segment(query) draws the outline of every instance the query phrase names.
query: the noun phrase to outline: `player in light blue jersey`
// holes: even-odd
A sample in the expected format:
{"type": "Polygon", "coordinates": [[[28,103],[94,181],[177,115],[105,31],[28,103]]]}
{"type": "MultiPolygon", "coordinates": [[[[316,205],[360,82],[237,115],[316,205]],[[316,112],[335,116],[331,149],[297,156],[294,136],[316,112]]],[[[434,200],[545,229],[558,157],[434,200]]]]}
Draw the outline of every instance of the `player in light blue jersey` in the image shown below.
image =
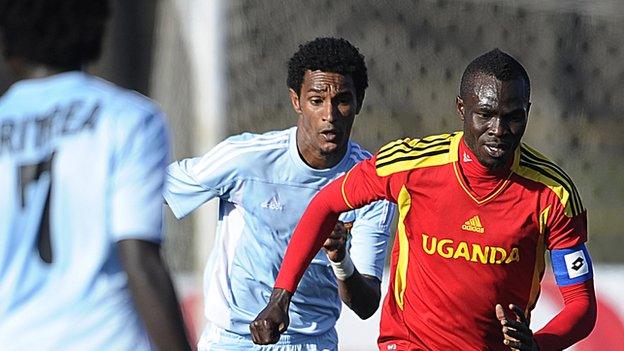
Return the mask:
{"type": "Polygon", "coordinates": [[[190,350],[170,278],[159,255],[162,216],[161,197],[168,151],[168,139],[162,113],[157,106],[146,98],[80,71],[81,66],[98,58],[108,11],[108,2],[100,0],[0,0],[0,29],[7,62],[20,79],[0,99],[0,350],[109,350],[130,351],[159,349],[164,350],[190,350]]]}
{"type": "Polygon", "coordinates": [[[165,196],[166,201],[176,217],[181,218],[212,198],[219,198],[219,219],[214,246],[204,275],[205,313],[209,323],[200,340],[199,350],[337,350],[338,341],[334,326],[341,310],[341,299],[362,318],[368,318],[376,311],[380,300],[380,285],[390,224],[395,209],[388,202],[380,202],[342,216],[341,221],[353,224],[349,251],[345,247],[346,225],[339,225],[325,244],[326,252],[319,252],[303,278],[297,294],[292,297],[289,328],[276,345],[257,346],[257,329],[262,325],[249,325],[270,299],[272,288],[288,242],[296,224],[311,198],[326,184],[371,155],[349,139],[353,122],[361,107],[368,82],[363,56],[345,39],[319,38],[301,46],[290,61],[288,83],[292,105],[299,116],[297,126],[286,130],[259,134],[246,133],[228,138],[203,156],[175,162],[169,166],[165,196]]]}

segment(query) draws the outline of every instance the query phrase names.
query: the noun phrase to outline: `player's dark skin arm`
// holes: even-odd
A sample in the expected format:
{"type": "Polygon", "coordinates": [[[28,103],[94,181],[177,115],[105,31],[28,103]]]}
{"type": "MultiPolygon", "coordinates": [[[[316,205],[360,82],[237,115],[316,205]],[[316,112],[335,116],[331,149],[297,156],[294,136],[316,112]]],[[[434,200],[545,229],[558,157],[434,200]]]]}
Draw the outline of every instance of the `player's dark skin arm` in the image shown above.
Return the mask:
{"type": "MultiPolygon", "coordinates": [[[[358,273],[357,267],[352,275],[344,281],[337,279],[340,296],[343,302],[357,314],[362,319],[366,319],[372,316],[378,308],[381,298],[381,282],[377,277],[358,273]]],[[[335,227],[334,231],[326,241],[323,246],[329,259],[335,262],[339,262],[344,259],[346,252],[346,244],[348,232],[353,224],[338,222],[335,227]]]]}
{"type": "Polygon", "coordinates": [[[274,288],[271,295],[269,302],[265,308],[260,312],[254,321],[250,324],[250,328],[252,339],[255,344],[262,345],[274,344],[278,342],[280,335],[287,330],[289,323],[289,317],[288,312],[291,299],[293,294],[283,289],[274,288]]]}
{"type": "Polygon", "coordinates": [[[191,350],[186,333],[182,316],[170,276],[160,255],[160,245],[146,241],[138,240],[123,240],[117,243],[117,247],[121,263],[128,276],[128,282],[133,299],[139,313],[146,327],[150,339],[159,350],[191,350]]]}
{"type": "Polygon", "coordinates": [[[381,283],[377,277],[361,274],[356,270],[352,276],[343,281],[338,280],[339,292],[342,301],[358,315],[362,319],[367,319],[373,315],[379,306],[381,295],[381,283]]]}
{"type": "MultiPolygon", "coordinates": [[[[283,289],[275,288],[272,293],[268,304],[258,315],[254,321],[250,324],[250,328],[252,339],[255,344],[262,345],[275,344],[279,339],[281,334],[287,330],[289,323],[288,311],[292,295],[293,294],[283,289]]],[[[367,300],[365,298],[355,300],[356,302],[351,301],[352,304],[357,306],[367,300]]],[[[348,287],[349,283],[344,284],[349,292],[354,290],[348,287]]],[[[367,311],[372,315],[376,309],[371,311],[367,311]]],[[[355,287],[359,288],[359,283],[355,283],[355,287]]],[[[376,306],[379,302],[379,297],[377,297],[376,306]]],[[[377,290],[380,290],[378,285],[377,290]]],[[[357,297],[357,294],[352,295],[357,297]]]]}

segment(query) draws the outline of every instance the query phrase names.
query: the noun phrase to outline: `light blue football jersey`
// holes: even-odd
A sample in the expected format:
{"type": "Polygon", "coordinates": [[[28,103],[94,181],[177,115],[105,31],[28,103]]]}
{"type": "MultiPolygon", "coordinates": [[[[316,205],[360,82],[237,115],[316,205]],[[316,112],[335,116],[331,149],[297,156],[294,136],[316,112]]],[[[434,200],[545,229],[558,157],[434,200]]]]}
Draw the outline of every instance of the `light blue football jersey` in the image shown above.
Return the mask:
{"type": "Polygon", "coordinates": [[[144,97],[82,72],[68,72],[46,78],[20,81],[12,86],[0,100],[0,257],[0,350],[152,350],[145,330],[132,302],[127,283],[127,276],[120,266],[115,243],[123,239],[137,239],[160,242],[162,237],[162,191],[168,151],[168,139],[162,114],[155,104],[144,97]],[[39,234],[50,232],[52,259],[49,264],[41,258],[37,245],[39,234]]]}
{"type": "MultiPolygon", "coordinates": [[[[250,335],[249,324],[264,307],[268,301],[288,243],[294,229],[312,197],[324,186],[370,155],[357,144],[350,141],[345,157],[333,168],[320,170],[309,167],[300,157],[296,143],[296,128],[258,135],[246,133],[228,138],[202,157],[184,159],[168,166],[165,193],[165,199],[176,217],[181,218],[212,198],[219,197],[219,218],[214,245],[204,275],[205,315],[209,322],[218,327],[240,335],[250,335]]],[[[290,307],[290,325],[286,334],[319,335],[331,330],[340,314],[341,306],[335,278],[325,253],[321,249],[305,273],[290,307]]],[[[381,279],[391,220],[394,214],[394,205],[382,201],[342,215],[342,221],[353,221],[350,254],[358,271],[381,279]]]]}

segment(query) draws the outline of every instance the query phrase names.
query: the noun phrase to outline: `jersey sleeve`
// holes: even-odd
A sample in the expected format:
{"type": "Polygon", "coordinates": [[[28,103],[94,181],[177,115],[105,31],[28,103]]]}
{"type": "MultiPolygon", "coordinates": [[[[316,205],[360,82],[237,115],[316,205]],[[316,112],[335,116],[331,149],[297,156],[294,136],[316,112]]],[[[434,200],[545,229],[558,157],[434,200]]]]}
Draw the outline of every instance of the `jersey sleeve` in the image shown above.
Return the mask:
{"type": "Polygon", "coordinates": [[[567,211],[562,202],[555,199],[550,207],[552,210],[551,217],[548,222],[548,229],[546,243],[550,253],[552,269],[557,283],[560,287],[573,285],[585,282],[593,278],[593,269],[590,255],[584,243],[587,241],[587,212],[583,209],[580,203],[580,198],[577,197],[580,211],[567,211]]]}
{"type": "Polygon", "coordinates": [[[584,210],[577,214],[571,216],[565,212],[565,209],[559,201],[553,201],[551,208],[551,213],[547,221],[548,235],[546,239],[546,243],[549,250],[569,248],[583,243],[587,241],[587,212],[584,210]]]}
{"type": "Polygon", "coordinates": [[[378,200],[387,199],[386,189],[390,188],[386,184],[386,179],[379,177],[376,172],[374,158],[361,162],[344,175],[333,181],[316,194],[308,206],[294,232],[285,254],[280,271],[276,280],[275,287],[294,292],[305,270],[324,242],[331,233],[340,213],[362,207],[378,200]]]}
{"type": "Polygon", "coordinates": [[[231,143],[229,139],[219,144],[203,156],[185,159],[171,163],[167,168],[166,186],[163,195],[172,212],[178,219],[184,217],[203,204],[213,198],[226,196],[234,185],[238,172],[236,160],[230,157],[232,149],[231,143]]]}
{"type": "Polygon", "coordinates": [[[344,202],[350,209],[354,209],[362,207],[378,199],[384,199],[396,203],[396,198],[393,193],[392,188],[392,184],[393,176],[388,176],[382,177],[377,174],[376,165],[376,155],[373,158],[362,161],[345,174],[344,179],[341,185],[341,192],[344,202]]]}
{"type": "Polygon", "coordinates": [[[110,227],[113,238],[117,241],[124,239],[138,239],[158,242],[162,241],[162,193],[164,181],[165,169],[168,159],[169,142],[165,123],[161,112],[153,112],[144,116],[135,118],[126,118],[118,124],[114,132],[116,137],[112,162],[110,191],[111,197],[111,203],[110,207],[111,217],[110,227]]]}
{"type": "Polygon", "coordinates": [[[350,255],[359,272],[363,274],[374,276],[381,280],[384,267],[387,246],[390,235],[390,226],[397,206],[385,200],[379,200],[354,211],[356,216],[351,233],[351,240],[350,255]]]}

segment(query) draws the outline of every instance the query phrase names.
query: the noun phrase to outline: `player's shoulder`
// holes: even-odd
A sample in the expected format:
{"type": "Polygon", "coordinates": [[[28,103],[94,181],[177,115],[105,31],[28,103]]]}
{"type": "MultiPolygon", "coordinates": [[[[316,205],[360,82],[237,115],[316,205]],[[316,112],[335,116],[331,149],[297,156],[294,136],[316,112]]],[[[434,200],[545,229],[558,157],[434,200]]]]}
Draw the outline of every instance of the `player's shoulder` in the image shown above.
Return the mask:
{"type": "Polygon", "coordinates": [[[135,91],[121,87],[104,79],[90,75],[85,75],[84,93],[83,97],[90,102],[93,115],[97,116],[97,128],[101,130],[107,130],[115,141],[114,145],[124,145],[124,140],[131,140],[141,135],[154,142],[168,143],[168,130],[165,116],[158,104],[147,97],[135,91]]]}
{"type": "Polygon", "coordinates": [[[197,174],[216,171],[232,175],[243,176],[254,174],[259,170],[265,170],[274,165],[276,160],[280,158],[287,153],[289,135],[288,130],[284,131],[273,131],[265,133],[251,133],[247,132],[230,136],[208,151],[194,167],[197,174]]]}
{"type": "Polygon", "coordinates": [[[353,164],[356,164],[364,160],[368,159],[372,157],[372,154],[367,150],[359,144],[357,142],[350,140],[349,143],[350,144],[349,151],[349,157],[353,164]]]}
{"type": "Polygon", "coordinates": [[[264,150],[262,149],[282,148],[287,144],[290,134],[288,128],[287,130],[273,131],[262,133],[245,132],[231,136],[225,139],[224,143],[231,145],[235,149],[247,150],[251,152],[264,150]]]}
{"type": "Polygon", "coordinates": [[[451,152],[453,148],[456,148],[462,135],[461,132],[443,134],[433,135],[415,139],[409,138],[399,139],[388,143],[380,148],[376,156],[375,163],[378,176],[386,176],[396,173],[426,167],[441,166],[455,161],[457,157],[456,153],[451,152]]]}
{"type": "Polygon", "coordinates": [[[109,110],[124,115],[131,115],[136,114],[140,115],[147,114],[161,114],[160,106],[153,100],[133,90],[127,89],[119,86],[102,78],[94,76],[87,76],[87,88],[91,94],[94,94],[101,104],[103,109],[109,110]]]}
{"type": "Polygon", "coordinates": [[[570,216],[574,216],[584,211],[580,196],[576,186],[569,175],[556,163],[536,149],[522,142],[516,154],[518,159],[514,162],[513,171],[519,176],[543,185],[557,196],[565,208],[566,215],[570,216]]]}
{"type": "Polygon", "coordinates": [[[227,157],[235,155],[237,159],[241,161],[248,160],[254,160],[254,162],[260,162],[266,157],[270,155],[274,157],[278,154],[285,153],[288,149],[290,134],[290,129],[287,130],[273,131],[262,133],[254,133],[246,132],[228,137],[216,147],[213,149],[213,153],[217,153],[227,157]]]}

